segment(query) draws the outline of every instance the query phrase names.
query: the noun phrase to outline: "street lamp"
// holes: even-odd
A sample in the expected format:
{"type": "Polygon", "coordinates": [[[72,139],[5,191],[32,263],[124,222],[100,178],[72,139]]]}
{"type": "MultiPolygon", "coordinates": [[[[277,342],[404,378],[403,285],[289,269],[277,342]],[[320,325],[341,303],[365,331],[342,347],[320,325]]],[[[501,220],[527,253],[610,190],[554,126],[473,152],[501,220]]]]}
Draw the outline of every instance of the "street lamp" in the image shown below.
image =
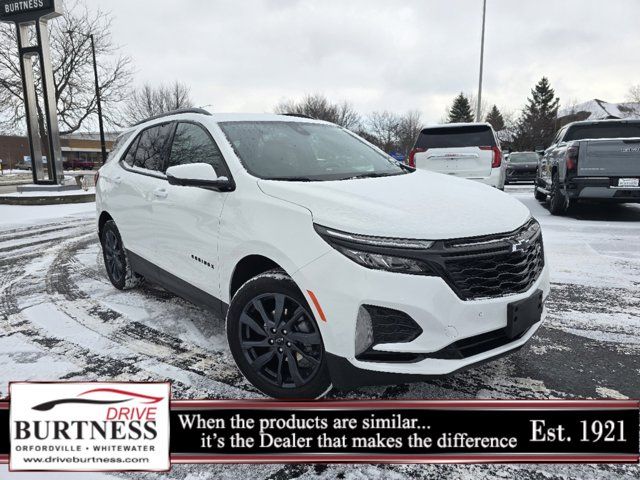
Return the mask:
{"type": "MultiPolygon", "coordinates": [[[[90,39],[91,45],[94,74],[95,90],[96,96],[99,127],[101,147],[102,161],[103,165],[106,161],[107,157],[106,144],[102,111],[101,98],[101,93],[99,83],[94,37],[92,33],[88,35],[81,32],[79,33],[90,39]]],[[[67,30],[68,35],[72,35],[77,32],[73,30],[67,30]]]]}
{"type": "Polygon", "coordinates": [[[102,158],[102,164],[106,163],[107,156],[106,147],[103,119],[102,112],[101,100],[101,96],[97,66],[95,49],[94,36],[93,34],[90,34],[92,52],[94,72],[95,87],[96,91],[97,105],[98,116],[100,137],[101,144],[102,158]]]}
{"type": "Polygon", "coordinates": [[[487,0],[484,0],[483,5],[482,35],[481,43],[480,64],[479,83],[478,96],[478,100],[476,114],[476,122],[482,122],[481,113],[482,95],[483,81],[484,51],[485,37],[486,15],[486,6],[487,0]]]}

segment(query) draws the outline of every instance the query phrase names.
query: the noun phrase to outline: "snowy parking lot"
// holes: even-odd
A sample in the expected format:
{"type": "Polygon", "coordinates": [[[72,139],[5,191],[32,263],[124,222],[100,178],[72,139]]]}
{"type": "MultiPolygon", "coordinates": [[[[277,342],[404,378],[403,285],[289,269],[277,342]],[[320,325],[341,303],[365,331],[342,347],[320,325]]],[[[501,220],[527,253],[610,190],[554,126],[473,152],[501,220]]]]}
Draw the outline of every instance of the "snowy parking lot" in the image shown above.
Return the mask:
{"type": "MultiPolygon", "coordinates": [[[[53,207],[0,207],[0,397],[6,396],[10,380],[58,380],[171,381],[175,398],[253,398],[261,396],[239,373],[226,346],[223,321],[151,284],[125,294],[114,289],[106,278],[94,226],[93,204],[53,207]]],[[[580,205],[567,218],[553,217],[533,197],[532,186],[507,187],[508,193],[523,202],[541,223],[552,274],[553,291],[548,304],[549,317],[533,341],[515,355],[448,377],[419,384],[369,388],[351,392],[333,392],[333,398],[430,399],[517,398],[521,399],[640,398],[640,205],[580,205]]],[[[491,478],[495,476],[527,478],[640,478],[639,466],[302,466],[192,466],[173,467],[175,478],[191,479],[218,478],[363,478],[491,478]]],[[[35,478],[27,475],[9,475],[4,466],[0,470],[1,478],[35,478]]],[[[106,475],[89,476],[64,474],[64,478],[112,478],[106,475]]],[[[134,478],[160,478],[148,473],[134,478]]]]}

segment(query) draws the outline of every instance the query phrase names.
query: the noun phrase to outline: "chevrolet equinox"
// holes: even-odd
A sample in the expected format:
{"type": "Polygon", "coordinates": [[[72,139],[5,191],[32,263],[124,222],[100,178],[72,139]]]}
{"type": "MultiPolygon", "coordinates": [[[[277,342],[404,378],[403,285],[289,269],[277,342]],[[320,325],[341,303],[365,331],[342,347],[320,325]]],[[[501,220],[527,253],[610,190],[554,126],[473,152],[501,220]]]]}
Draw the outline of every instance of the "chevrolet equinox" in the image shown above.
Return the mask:
{"type": "Polygon", "coordinates": [[[520,202],[487,185],[403,165],[345,128],[321,121],[286,115],[211,114],[202,110],[186,110],[152,118],[122,133],[97,180],[97,224],[107,275],[117,289],[132,289],[147,279],[225,319],[230,350],[243,375],[264,394],[278,398],[319,399],[333,387],[344,389],[367,385],[401,383],[450,373],[516,351],[530,339],[542,324],[549,282],[540,226],[520,202]]]}

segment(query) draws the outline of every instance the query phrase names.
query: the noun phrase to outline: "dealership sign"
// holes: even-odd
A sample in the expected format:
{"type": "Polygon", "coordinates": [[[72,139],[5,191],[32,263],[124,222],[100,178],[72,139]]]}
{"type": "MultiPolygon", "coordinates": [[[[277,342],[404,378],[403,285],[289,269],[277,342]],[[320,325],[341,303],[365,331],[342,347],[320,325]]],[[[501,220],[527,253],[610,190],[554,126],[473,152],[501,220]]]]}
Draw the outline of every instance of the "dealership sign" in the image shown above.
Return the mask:
{"type": "Polygon", "coordinates": [[[61,0],[0,0],[0,23],[13,23],[16,27],[16,36],[29,143],[30,157],[37,159],[46,157],[48,152],[49,159],[43,164],[35,162],[32,173],[35,184],[52,185],[62,184],[64,180],[61,144],[57,116],[55,92],[56,88],[51,61],[51,53],[47,21],[61,15],[61,0]],[[41,118],[39,118],[38,106],[39,100],[43,106],[41,118]],[[35,80],[40,77],[41,89],[36,89],[35,80]],[[40,129],[41,124],[46,125],[46,133],[42,135],[40,129]],[[39,73],[34,72],[34,65],[39,67],[39,73]],[[43,144],[46,140],[46,150],[43,150],[43,144]],[[43,98],[37,99],[41,91],[43,98]]]}
{"type": "Polygon", "coordinates": [[[59,15],[56,0],[0,0],[0,21],[7,21],[19,23],[34,21],[44,17],[50,18],[59,15]]]}
{"type": "Polygon", "coordinates": [[[169,453],[169,410],[170,386],[166,383],[134,384],[98,383],[13,383],[9,386],[12,405],[10,416],[10,470],[15,471],[40,471],[63,470],[96,471],[166,471],[170,468],[169,453]]]}

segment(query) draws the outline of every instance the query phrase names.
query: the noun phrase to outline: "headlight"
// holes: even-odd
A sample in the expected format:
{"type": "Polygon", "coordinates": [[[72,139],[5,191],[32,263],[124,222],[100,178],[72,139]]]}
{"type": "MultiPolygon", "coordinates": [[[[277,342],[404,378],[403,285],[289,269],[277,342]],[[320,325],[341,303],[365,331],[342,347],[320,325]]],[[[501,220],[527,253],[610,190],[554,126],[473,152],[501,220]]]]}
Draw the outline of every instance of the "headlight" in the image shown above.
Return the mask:
{"type": "Polygon", "coordinates": [[[429,249],[434,243],[430,241],[367,236],[342,232],[317,225],[315,225],[316,232],[334,248],[351,260],[367,268],[416,275],[436,275],[427,263],[404,254],[412,251],[429,249]]]}

